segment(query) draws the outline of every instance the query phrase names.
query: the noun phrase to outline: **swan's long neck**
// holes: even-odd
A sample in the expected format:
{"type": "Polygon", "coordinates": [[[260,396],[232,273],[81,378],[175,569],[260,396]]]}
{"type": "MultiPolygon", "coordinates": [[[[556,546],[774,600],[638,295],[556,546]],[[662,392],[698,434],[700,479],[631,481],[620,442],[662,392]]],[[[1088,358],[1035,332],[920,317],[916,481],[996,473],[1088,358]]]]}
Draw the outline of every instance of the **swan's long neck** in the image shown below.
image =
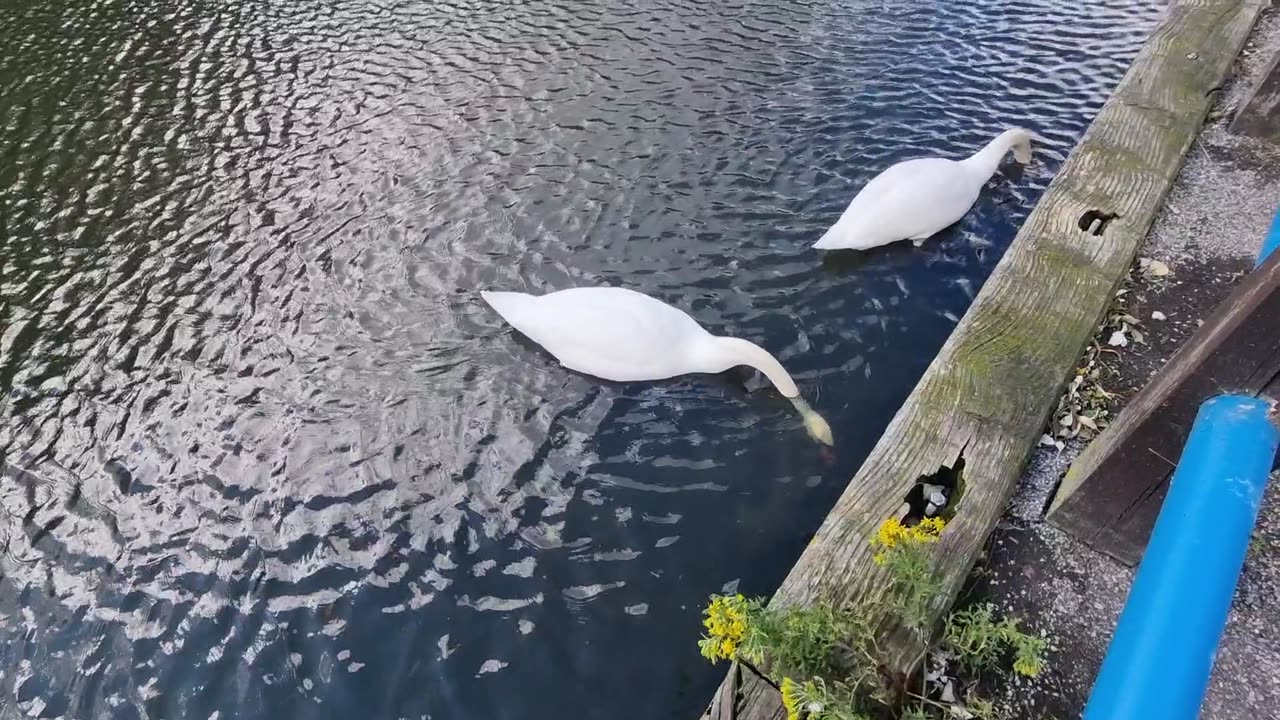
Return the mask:
{"type": "Polygon", "coordinates": [[[1011,129],[1003,132],[975,154],[963,161],[963,164],[971,168],[985,180],[990,178],[996,171],[1004,157],[1011,149],[1016,149],[1015,155],[1018,161],[1023,163],[1030,162],[1030,147],[1029,134],[1025,131],[1017,129],[1011,129]]]}
{"type": "Polygon", "coordinates": [[[754,343],[739,338],[723,337],[714,337],[706,351],[708,365],[717,366],[716,372],[740,365],[745,365],[755,368],[764,374],[779,391],[783,395],[789,398],[797,397],[799,393],[797,386],[778,360],[765,350],[754,343]]]}
{"type": "Polygon", "coordinates": [[[812,437],[829,446],[833,445],[833,436],[829,424],[800,397],[797,386],[778,360],[762,348],[746,340],[726,337],[712,337],[706,345],[699,350],[700,361],[707,371],[718,372],[740,365],[746,365],[761,371],[782,394],[790,400],[803,419],[806,429],[812,437]]]}

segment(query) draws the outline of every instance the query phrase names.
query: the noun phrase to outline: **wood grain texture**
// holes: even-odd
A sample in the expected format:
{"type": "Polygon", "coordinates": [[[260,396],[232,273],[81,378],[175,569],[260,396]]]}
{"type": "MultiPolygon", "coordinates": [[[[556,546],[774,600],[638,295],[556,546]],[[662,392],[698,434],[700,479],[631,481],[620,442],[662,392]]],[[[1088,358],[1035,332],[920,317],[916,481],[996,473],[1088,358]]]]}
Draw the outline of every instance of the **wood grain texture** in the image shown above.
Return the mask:
{"type": "Polygon", "coordinates": [[[751,669],[735,664],[728,676],[718,689],[707,712],[703,716],[703,720],[741,720],[743,709],[752,708],[753,717],[773,720],[786,720],[786,713],[781,703],[779,692],[775,686],[751,669]]]}
{"type": "Polygon", "coordinates": [[[712,700],[711,704],[703,716],[703,720],[736,720],[736,712],[738,692],[738,686],[740,679],[741,667],[735,660],[731,665],[727,678],[722,683],[712,700]]]}
{"type": "MultiPolygon", "coordinates": [[[[952,465],[963,454],[965,491],[954,518],[935,549],[936,571],[947,589],[934,610],[939,616],[947,610],[1008,500],[1063,387],[1154,218],[1209,107],[1211,90],[1222,82],[1266,0],[1171,0],[1165,15],[1110,98],[1044,194],[977,298],[836,504],[771,601],[782,604],[859,601],[884,591],[889,579],[873,561],[868,541],[882,520],[895,513],[919,477],[952,465]],[[1099,236],[1081,229],[1081,219],[1091,210],[1117,215],[1099,236]]],[[[742,689],[737,716],[741,720],[777,720],[782,717],[776,692],[764,683],[742,689]]],[[[883,640],[891,667],[904,674],[919,660],[924,650],[891,626],[883,640]]]]}
{"type": "Polygon", "coordinates": [[[1049,521],[1095,548],[1133,566],[1141,559],[1183,446],[1201,402],[1226,391],[1254,395],[1263,392],[1280,373],[1280,254],[1275,254],[1264,265],[1250,273],[1129,403],[1111,425],[1090,444],[1070,468],[1049,512],[1049,521]]]}
{"type": "Polygon", "coordinates": [[[1254,137],[1280,142],[1280,50],[1272,58],[1267,69],[1250,90],[1246,100],[1238,110],[1230,128],[1232,132],[1248,135],[1254,137]]]}

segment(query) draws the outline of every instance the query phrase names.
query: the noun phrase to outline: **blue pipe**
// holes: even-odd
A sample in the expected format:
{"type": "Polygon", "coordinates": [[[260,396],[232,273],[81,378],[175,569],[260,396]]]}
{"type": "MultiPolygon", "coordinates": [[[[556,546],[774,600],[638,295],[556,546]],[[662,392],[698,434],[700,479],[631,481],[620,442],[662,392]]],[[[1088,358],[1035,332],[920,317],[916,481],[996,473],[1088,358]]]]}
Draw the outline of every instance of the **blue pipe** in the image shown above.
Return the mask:
{"type": "Polygon", "coordinates": [[[1085,720],[1196,720],[1267,481],[1280,440],[1280,431],[1268,416],[1270,403],[1252,396],[1226,395],[1207,400],[1200,408],[1083,716],[1085,720]]]}
{"type": "Polygon", "coordinates": [[[1277,248],[1280,247],[1280,211],[1278,211],[1273,219],[1270,229],[1264,240],[1256,261],[1255,268],[1262,265],[1277,248]]]}

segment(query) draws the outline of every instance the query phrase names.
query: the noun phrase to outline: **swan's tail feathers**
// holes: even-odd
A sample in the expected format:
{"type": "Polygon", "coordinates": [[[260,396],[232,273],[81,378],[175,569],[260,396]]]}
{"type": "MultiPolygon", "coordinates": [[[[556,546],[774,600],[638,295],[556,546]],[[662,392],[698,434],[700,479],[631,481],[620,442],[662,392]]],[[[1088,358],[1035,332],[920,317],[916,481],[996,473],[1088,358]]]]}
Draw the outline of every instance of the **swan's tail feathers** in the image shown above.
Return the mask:
{"type": "Polygon", "coordinates": [[[510,323],[515,324],[512,320],[520,315],[520,308],[525,307],[534,297],[525,293],[501,291],[481,291],[481,298],[501,316],[510,323]]]}

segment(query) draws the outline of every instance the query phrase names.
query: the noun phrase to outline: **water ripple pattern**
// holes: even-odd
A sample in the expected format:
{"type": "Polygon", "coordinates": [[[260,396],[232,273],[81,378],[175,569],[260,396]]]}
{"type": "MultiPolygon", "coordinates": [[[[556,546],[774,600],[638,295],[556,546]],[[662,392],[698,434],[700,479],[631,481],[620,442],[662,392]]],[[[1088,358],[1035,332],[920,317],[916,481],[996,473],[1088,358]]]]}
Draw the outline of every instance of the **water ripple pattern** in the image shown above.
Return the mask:
{"type": "Polygon", "coordinates": [[[1000,257],[1040,192],[1119,78],[1160,11],[1156,0],[574,2],[473,0],[4,1],[0,13],[0,717],[133,718],[692,718],[719,676],[696,656],[700,604],[720,588],[766,593],[780,579],[1000,257]],[[824,459],[785,400],[746,373],[619,386],[572,374],[508,329],[476,296],[479,288],[543,291],[589,283],[631,286],[683,307],[712,330],[751,338],[777,353],[837,432],[837,457],[824,459]],[[809,248],[867,179],[891,162],[926,153],[961,156],[1012,124],[1041,134],[1036,165],[1000,172],[967,219],[927,245],[825,257],[809,248]]]}

